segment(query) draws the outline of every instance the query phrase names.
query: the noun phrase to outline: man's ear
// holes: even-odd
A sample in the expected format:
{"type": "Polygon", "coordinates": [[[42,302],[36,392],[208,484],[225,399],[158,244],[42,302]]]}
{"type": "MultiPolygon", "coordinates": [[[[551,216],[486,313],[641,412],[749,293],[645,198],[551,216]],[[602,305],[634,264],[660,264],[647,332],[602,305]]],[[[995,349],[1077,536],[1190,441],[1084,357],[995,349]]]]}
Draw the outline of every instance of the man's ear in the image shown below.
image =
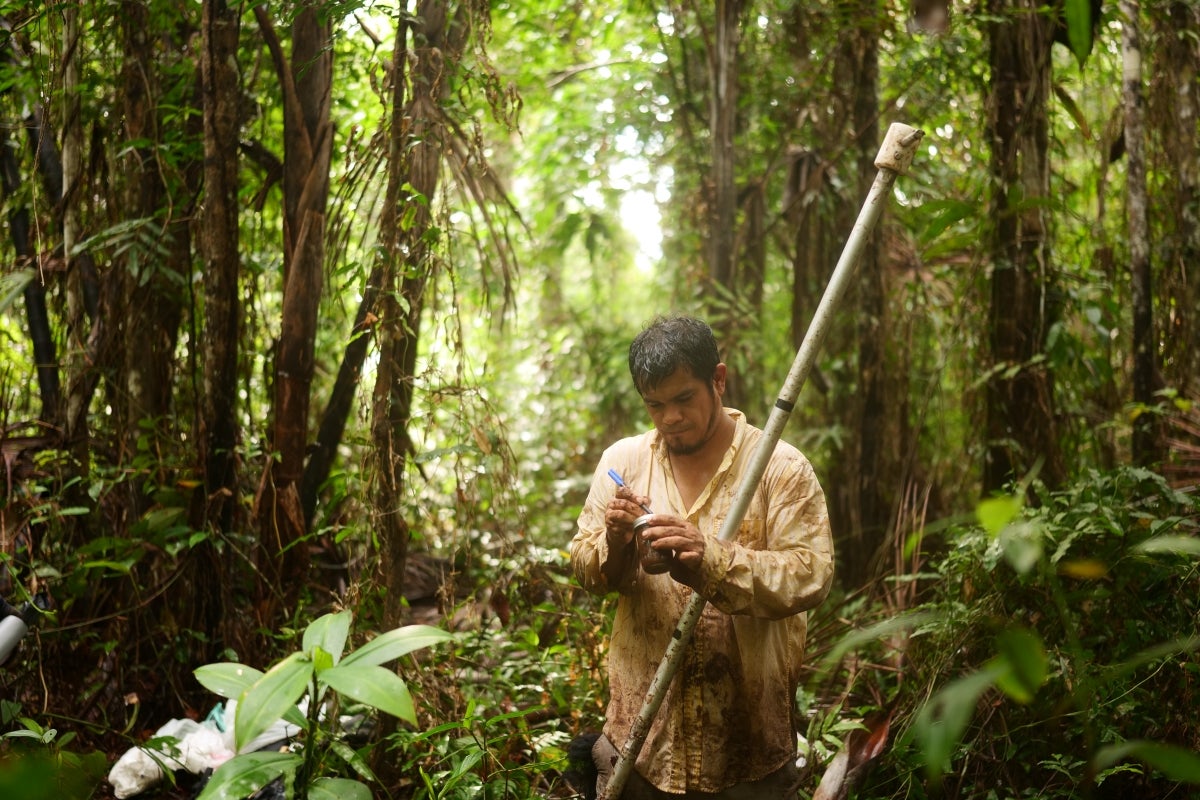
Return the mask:
{"type": "Polygon", "coordinates": [[[713,383],[714,389],[718,396],[722,396],[725,390],[726,382],[727,368],[725,363],[721,362],[716,365],[713,376],[713,383]]]}

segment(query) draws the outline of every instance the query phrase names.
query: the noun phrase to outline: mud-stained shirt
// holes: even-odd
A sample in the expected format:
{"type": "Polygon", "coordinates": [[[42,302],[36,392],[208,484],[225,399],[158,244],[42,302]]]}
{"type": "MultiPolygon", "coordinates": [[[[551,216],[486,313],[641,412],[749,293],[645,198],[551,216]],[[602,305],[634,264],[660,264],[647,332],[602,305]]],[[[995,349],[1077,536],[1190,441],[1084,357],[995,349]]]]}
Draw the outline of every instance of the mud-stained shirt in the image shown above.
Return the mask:
{"type": "Polygon", "coordinates": [[[726,541],[717,538],[763,435],[738,410],[724,409],[737,423],[733,442],[715,476],[690,508],[683,508],[665,447],[656,431],[620,440],[605,451],[596,470],[570,549],[574,572],[583,587],[594,593],[620,592],[607,656],[610,693],[604,732],[619,750],[623,748],[692,590],[665,574],[649,575],[639,570],[634,544],[619,553],[608,550],[604,514],[616,488],[607,471],[614,468],[636,494],[649,496],[651,511],[686,517],[707,536],[699,592],[708,602],[636,762],[636,771],[661,790],[713,792],[767,775],[795,756],[794,701],[807,631],[807,611],[826,598],[833,576],[833,548],[824,494],[808,460],[793,445],[778,442],[735,536],[726,541]],[[609,558],[621,561],[610,569],[609,558]]]}

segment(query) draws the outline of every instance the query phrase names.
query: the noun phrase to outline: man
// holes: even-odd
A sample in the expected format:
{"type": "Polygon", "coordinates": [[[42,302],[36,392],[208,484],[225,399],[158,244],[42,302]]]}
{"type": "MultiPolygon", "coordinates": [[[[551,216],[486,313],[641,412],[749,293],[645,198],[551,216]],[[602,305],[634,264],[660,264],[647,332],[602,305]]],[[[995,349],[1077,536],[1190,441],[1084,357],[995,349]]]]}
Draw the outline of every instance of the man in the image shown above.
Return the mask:
{"type": "Polygon", "coordinates": [[[798,784],[793,713],[807,626],[806,611],[826,598],[833,575],[832,543],[823,492],[807,459],[791,445],[778,443],[735,536],[727,542],[716,538],[763,434],[738,411],[722,407],[727,372],[708,324],[690,317],[656,318],[630,344],[628,367],[655,429],[617,442],[604,451],[570,546],[574,574],[586,589],[597,594],[620,592],[608,655],[610,697],[603,734],[593,748],[602,792],[693,589],[708,601],[681,665],[652,724],[622,796],[626,798],[794,798],[798,784]],[[650,575],[640,568],[632,525],[645,505],[654,513],[643,535],[654,548],[671,554],[669,572],[650,575]],[[614,469],[626,486],[618,487],[608,473],[614,469]]]}

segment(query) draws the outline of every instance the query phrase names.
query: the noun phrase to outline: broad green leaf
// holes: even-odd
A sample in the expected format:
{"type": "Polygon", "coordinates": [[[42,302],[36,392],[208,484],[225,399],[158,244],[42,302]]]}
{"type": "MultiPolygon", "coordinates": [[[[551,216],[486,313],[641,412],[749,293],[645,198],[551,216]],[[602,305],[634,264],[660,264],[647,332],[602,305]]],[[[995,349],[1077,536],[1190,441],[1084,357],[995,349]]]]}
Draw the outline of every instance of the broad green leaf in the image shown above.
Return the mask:
{"type": "Polygon", "coordinates": [[[1165,535],[1151,538],[1144,541],[1132,548],[1135,551],[1146,553],[1173,553],[1196,556],[1200,554],[1200,538],[1196,537],[1180,535],[1165,535]]]}
{"type": "Polygon", "coordinates": [[[1006,559],[1018,574],[1025,575],[1033,569],[1041,558],[1043,552],[1041,531],[1030,524],[1020,524],[1005,527],[999,534],[1000,543],[1006,559]]]}
{"type": "Polygon", "coordinates": [[[378,636],[371,641],[346,656],[342,661],[342,665],[356,664],[378,666],[398,658],[418,649],[453,639],[453,634],[438,628],[426,625],[410,625],[394,629],[378,636]]]}
{"type": "Polygon", "coordinates": [[[979,522],[986,531],[994,536],[1007,526],[1020,513],[1022,506],[1021,500],[1013,496],[998,496],[983,500],[976,506],[976,515],[979,522]]]}
{"type": "Polygon", "coordinates": [[[904,612],[860,630],[853,630],[841,638],[822,661],[822,664],[829,668],[837,664],[847,652],[855,650],[864,645],[876,643],[900,632],[907,631],[938,617],[937,615],[926,612],[904,612]]]}
{"type": "Polygon", "coordinates": [[[1168,779],[1200,785],[1200,754],[1178,746],[1145,740],[1130,740],[1105,747],[1098,751],[1093,759],[1094,769],[1097,773],[1129,758],[1137,758],[1163,773],[1168,779]]]}
{"type": "Polygon", "coordinates": [[[921,235],[922,243],[928,243],[935,239],[948,228],[954,224],[968,218],[977,212],[976,205],[962,201],[949,199],[932,201],[925,204],[922,208],[929,222],[921,235]]]}
{"type": "Polygon", "coordinates": [[[377,783],[378,779],[360,753],[340,739],[332,739],[329,743],[331,750],[350,766],[355,772],[365,780],[377,783]]]}
{"type": "Polygon", "coordinates": [[[305,692],[313,675],[312,661],[304,653],[293,653],[273,667],[249,688],[238,702],[235,717],[235,746],[239,751],[282,717],[286,711],[294,706],[305,692]]]}
{"type": "Polygon", "coordinates": [[[1029,704],[1047,677],[1047,658],[1041,641],[1034,633],[1022,628],[1012,628],[1001,633],[997,640],[998,654],[993,661],[997,686],[1010,698],[1021,704],[1029,704]]]}
{"type": "Polygon", "coordinates": [[[261,671],[243,664],[231,662],[223,662],[202,666],[194,670],[194,674],[201,685],[218,695],[230,699],[236,699],[264,675],[261,671]]]}
{"type": "Polygon", "coordinates": [[[986,671],[980,671],[966,676],[950,683],[940,690],[919,709],[915,724],[916,734],[921,746],[921,752],[927,774],[931,777],[940,776],[950,769],[951,758],[974,711],[977,700],[984,691],[992,685],[995,676],[986,671]]]}
{"type": "Polygon", "coordinates": [[[308,790],[308,800],[371,800],[372,796],[371,792],[365,784],[350,779],[326,777],[313,781],[308,790]]]}
{"type": "Polygon", "coordinates": [[[389,669],[379,666],[343,664],[324,671],[319,677],[320,681],[341,694],[355,700],[391,714],[412,724],[416,723],[415,711],[410,693],[404,681],[389,669]]]}
{"type": "Polygon", "coordinates": [[[343,652],[347,641],[353,614],[349,611],[327,614],[319,618],[309,625],[303,636],[303,651],[311,654],[313,648],[318,646],[331,655],[334,665],[338,662],[343,652]]]}
{"type": "Polygon", "coordinates": [[[1200,635],[1194,634],[1157,644],[1138,653],[1126,661],[1111,666],[1099,674],[1099,681],[1101,685],[1121,680],[1141,667],[1161,660],[1166,657],[1189,653],[1200,650],[1200,635]]]}
{"type": "Polygon", "coordinates": [[[1093,43],[1093,26],[1091,0],[1065,0],[1064,11],[1067,27],[1069,46],[1078,63],[1082,66],[1090,53],[1093,43]]]}
{"type": "Polygon", "coordinates": [[[239,754],[217,768],[196,800],[242,800],[256,792],[281,775],[288,775],[288,782],[302,762],[301,756],[291,753],[267,752],[239,754]]]}

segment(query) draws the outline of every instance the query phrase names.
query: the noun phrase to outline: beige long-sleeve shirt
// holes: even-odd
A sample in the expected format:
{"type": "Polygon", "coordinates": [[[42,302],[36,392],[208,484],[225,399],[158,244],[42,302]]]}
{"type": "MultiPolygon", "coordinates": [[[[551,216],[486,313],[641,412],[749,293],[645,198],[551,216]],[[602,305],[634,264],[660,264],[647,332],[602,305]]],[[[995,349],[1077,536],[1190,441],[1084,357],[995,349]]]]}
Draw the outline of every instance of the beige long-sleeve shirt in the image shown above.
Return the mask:
{"type": "Polygon", "coordinates": [[[796,448],[779,441],[734,539],[717,539],[762,435],[736,410],[724,409],[736,422],[735,438],[718,471],[691,508],[683,508],[666,451],[656,431],[621,440],[606,450],[597,468],[570,549],[575,576],[585,588],[594,593],[620,592],[608,655],[610,697],[604,731],[618,749],[623,747],[692,590],[666,574],[647,575],[638,568],[636,558],[620,558],[624,567],[609,585],[605,568],[610,555],[605,534],[605,510],[616,488],[607,471],[614,468],[635,493],[649,495],[651,511],[686,517],[708,536],[699,592],[708,602],[636,762],[637,771],[658,788],[668,792],[715,791],[769,774],[795,756],[794,701],[807,631],[807,610],[823,601],[833,577],[833,549],[824,495],[810,463],[796,448]]]}

